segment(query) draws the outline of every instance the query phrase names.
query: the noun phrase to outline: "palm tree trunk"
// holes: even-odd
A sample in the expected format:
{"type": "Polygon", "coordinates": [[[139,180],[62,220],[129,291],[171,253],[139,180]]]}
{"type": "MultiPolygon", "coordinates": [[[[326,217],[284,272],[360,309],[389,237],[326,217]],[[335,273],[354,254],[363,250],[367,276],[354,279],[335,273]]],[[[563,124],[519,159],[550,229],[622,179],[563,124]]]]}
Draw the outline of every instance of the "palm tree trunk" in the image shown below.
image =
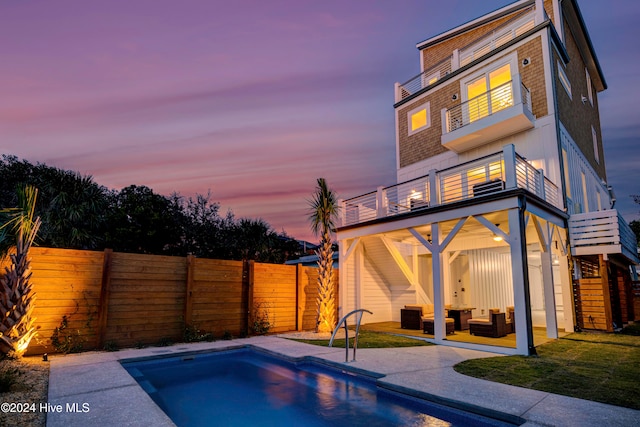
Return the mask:
{"type": "Polygon", "coordinates": [[[318,265],[319,269],[318,276],[317,321],[316,328],[316,332],[333,332],[336,324],[335,289],[332,279],[333,273],[333,251],[330,236],[328,230],[324,230],[322,238],[321,245],[316,253],[318,256],[318,265]]]}

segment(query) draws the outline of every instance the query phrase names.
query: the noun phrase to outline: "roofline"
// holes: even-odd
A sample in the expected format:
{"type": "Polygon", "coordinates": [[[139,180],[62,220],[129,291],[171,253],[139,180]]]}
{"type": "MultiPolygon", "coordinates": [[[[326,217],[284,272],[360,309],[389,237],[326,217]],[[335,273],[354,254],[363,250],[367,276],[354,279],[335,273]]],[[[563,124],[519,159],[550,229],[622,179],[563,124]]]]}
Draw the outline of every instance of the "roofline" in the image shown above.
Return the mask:
{"type": "Polygon", "coordinates": [[[424,49],[440,42],[445,39],[456,36],[492,21],[534,4],[536,0],[520,0],[508,5],[458,26],[418,43],[416,46],[420,51],[424,49]]]}
{"type": "Polygon", "coordinates": [[[463,66],[440,79],[432,85],[427,86],[395,103],[393,106],[396,109],[401,106],[429,91],[452,80],[457,76],[473,67],[506,50],[546,28],[550,31],[551,37],[554,42],[558,52],[562,59],[565,63],[570,60],[569,56],[553,25],[549,19],[542,22],[542,23],[499,47],[495,50],[491,51],[483,56],[463,66]]]}
{"type": "Polygon", "coordinates": [[[607,89],[608,87],[604,77],[604,74],[602,70],[593,45],[585,22],[578,4],[577,0],[563,0],[563,2],[566,1],[570,2],[574,10],[586,42],[589,52],[592,57],[594,61],[595,66],[602,84],[603,90],[607,89]]]}

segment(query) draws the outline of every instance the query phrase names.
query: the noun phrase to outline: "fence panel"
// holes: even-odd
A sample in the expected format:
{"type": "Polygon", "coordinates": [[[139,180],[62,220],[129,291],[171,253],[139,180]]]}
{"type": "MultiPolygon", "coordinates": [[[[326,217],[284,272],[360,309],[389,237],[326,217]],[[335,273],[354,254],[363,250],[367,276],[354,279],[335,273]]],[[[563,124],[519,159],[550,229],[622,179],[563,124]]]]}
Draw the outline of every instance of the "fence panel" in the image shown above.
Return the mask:
{"type": "Polygon", "coordinates": [[[175,342],[182,338],[186,287],[186,259],[181,257],[113,253],[109,288],[108,313],[104,342],[115,342],[119,347],[154,343],[164,339],[175,342]]]}
{"type": "Polygon", "coordinates": [[[191,316],[192,325],[204,331],[213,333],[217,339],[227,332],[235,336],[241,335],[246,329],[246,291],[243,287],[243,262],[206,259],[195,258],[194,263],[192,290],[191,296],[193,300],[191,316]]]}
{"type": "MultiPolygon", "coordinates": [[[[317,268],[309,267],[207,259],[119,253],[46,248],[36,247],[30,251],[33,284],[36,295],[34,313],[38,334],[29,347],[27,355],[56,352],[51,339],[56,327],[60,326],[64,315],[68,320],[67,331],[80,341],[84,350],[100,348],[106,343],[112,343],[119,347],[155,344],[163,340],[177,342],[183,338],[185,324],[190,324],[219,338],[228,333],[234,336],[240,336],[250,331],[251,314],[259,306],[267,310],[272,324],[269,333],[316,329],[317,268]]],[[[338,308],[338,270],[334,269],[336,304],[338,308]]]]}

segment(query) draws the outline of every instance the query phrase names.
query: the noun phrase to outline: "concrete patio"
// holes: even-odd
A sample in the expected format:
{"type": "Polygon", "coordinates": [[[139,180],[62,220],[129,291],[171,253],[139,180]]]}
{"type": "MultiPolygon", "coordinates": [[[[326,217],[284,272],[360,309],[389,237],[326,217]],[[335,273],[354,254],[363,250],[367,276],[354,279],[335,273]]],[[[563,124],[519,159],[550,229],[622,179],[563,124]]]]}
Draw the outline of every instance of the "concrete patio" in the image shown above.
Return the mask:
{"type": "Polygon", "coordinates": [[[441,346],[376,349],[359,349],[356,362],[345,363],[345,350],[341,348],[327,348],[302,343],[274,336],[199,343],[140,349],[129,349],[116,352],[94,352],[72,355],[51,357],[48,403],[52,406],[61,405],[61,411],[47,413],[47,427],[122,426],[175,426],[172,422],[157,406],[120,364],[121,360],[144,357],[174,355],[186,352],[197,352],[249,346],[291,358],[311,357],[320,359],[325,363],[379,376],[384,375],[378,381],[381,386],[404,392],[442,404],[514,422],[522,422],[524,426],[622,426],[640,425],[640,411],[480,380],[456,373],[451,367],[466,359],[498,356],[492,353],[441,346]]]}

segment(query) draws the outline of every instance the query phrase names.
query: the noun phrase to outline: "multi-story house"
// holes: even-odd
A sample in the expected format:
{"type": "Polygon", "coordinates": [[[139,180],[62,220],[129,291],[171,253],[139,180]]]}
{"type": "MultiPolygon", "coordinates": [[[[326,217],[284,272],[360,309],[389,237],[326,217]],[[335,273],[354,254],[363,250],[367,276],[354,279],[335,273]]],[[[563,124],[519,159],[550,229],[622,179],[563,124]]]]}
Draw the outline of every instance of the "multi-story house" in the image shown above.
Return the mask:
{"type": "Polygon", "coordinates": [[[340,247],[340,314],[359,308],[370,310],[362,322],[401,322],[405,306],[422,305],[424,309],[418,326],[437,343],[504,352],[508,354],[532,354],[539,343],[577,329],[611,330],[634,318],[629,276],[638,260],[634,234],[614,208],[615,199],[607,181],[599,112],[598,95],[607,85],[576,0],[521,0],[417,44],[421,74],[395,88],[397,184],[342,201],[341,220],[336,232],[340,247]],[[454,334],[448,324],[447,316],[455,318],[454,334]],[[501,338],[478,339],[478,335],[505,336],[501,338]]]}

